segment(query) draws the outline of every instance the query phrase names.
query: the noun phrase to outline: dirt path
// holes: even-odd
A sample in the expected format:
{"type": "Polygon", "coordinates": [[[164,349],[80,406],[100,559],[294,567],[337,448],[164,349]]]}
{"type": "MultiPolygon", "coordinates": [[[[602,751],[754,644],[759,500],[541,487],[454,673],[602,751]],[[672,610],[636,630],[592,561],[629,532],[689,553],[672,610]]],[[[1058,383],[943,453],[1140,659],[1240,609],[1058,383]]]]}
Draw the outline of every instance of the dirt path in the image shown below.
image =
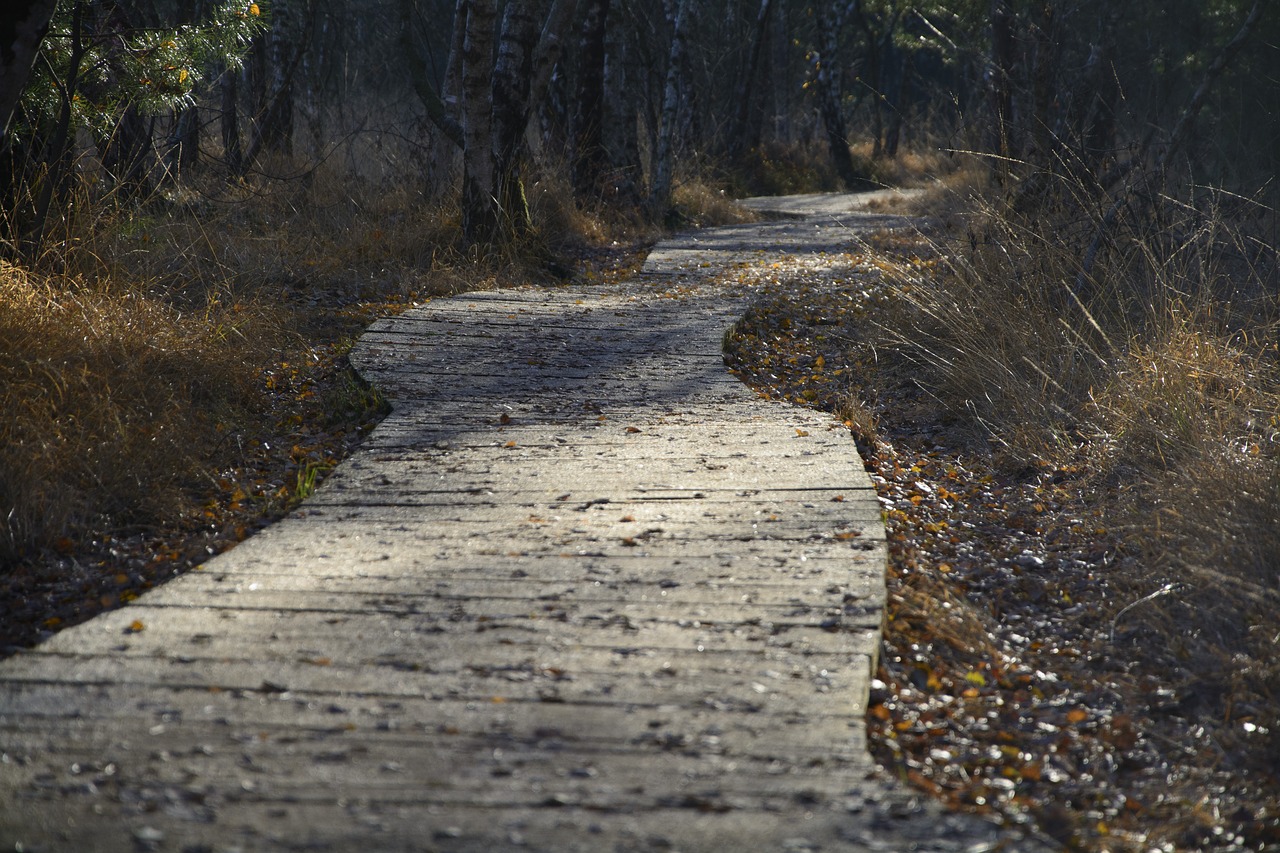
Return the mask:
{"type": "Polygon", "coordinates": [[[0,849],[64,851],[401,850],[997,850],[1003,837],[984,823],[936,813],[874,779],[861,719],[879,645],[885,551],[878,504],[846,430],[822,414],[761,401],[725,371],[719,341],[751,295],[708,282],[716,267],[784,252],[840,251],[855,230],[884,222],[851,210],[851,198],[821,197],[787,206],[822,216],[708,231],[661,245],[638,278],[618,286],[497,291],[442,300],[372,327],[352,358],[393,400],[395,411],[299,512],[198,570],[0,665],[0,849]]]}

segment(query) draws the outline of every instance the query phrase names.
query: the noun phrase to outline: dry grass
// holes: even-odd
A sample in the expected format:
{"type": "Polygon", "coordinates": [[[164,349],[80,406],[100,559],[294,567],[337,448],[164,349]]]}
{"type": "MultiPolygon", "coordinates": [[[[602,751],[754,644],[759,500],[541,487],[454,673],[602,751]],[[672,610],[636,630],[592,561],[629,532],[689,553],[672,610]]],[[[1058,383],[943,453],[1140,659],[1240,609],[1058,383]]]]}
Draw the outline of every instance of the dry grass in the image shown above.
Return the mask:
{"type": "Polygon", "coordinates": [[[1280,610],[1280,366],[1275,318],[1280,315],[1280,286],[1275,249],[1251,232],[1261,219],[1227,215],[1210,198],[1195,207],[1165,199],[1115,231],[1091,276],[1081,278],[1081,260],[1102,216],[1077,202],[1095,196],[1089,187],[1065,181],[1029,213],[970,195],[961,203],[979,207],[946,242],[919,248],[884,265],[894,296],[879,323],[879,350],[954,419],[972,451],[988,455],[999,472],[1066,470],[1081,472],[1081,504],[1117,542],[1117,569],[1106,576],[1111,610],[1078,614],[1074,631],[1112,649],[1136,672],[1156,674],[1193,709],[1190,719],[1210,735],[1221,769],[1230,773],[1270,773],[1280,755],[1280,610]]]}
{"type": "Polygon", "coordinates": [[[963,168],[964,160],[949,154],[931,138],[926,137],[900,149],[896,157],[876,156],[872,141],[861,141],[850,146],[856,172],[866,178],[873,185],[898,188],[925,188],[950,179],[952,175],[963,168]]]}
{"type": "Polygon", "coordinates": [[[266,398],[306,384],[311,373],[338,363],[323,353],[344,346],[374,315],[440,295],[565,274],[555,257],[568,247],[599,243],[607,226],[576,209],[566,188],[553,179],[531,179],[529,196],[541,228],[516,244],[480,251],[462,246],[459,210],[450,201],[430,201],[395,168],[358,178],[335,157],[305,172],[290,163],[269,164],[267,172],[296,175],[291,181],[254,177],[232,182],[213,174],[193,175],[182,189],[167,189],[141,204],[120,205],[86,191],[62,212],[39,259],[26,267],[0,266],[0,559],[9,565],[70,553],[92,538],[184,522],[197,515],[224,471],[245,461],[238,446],[246,434],[276,429],[266,398]]]}
{"type": "Polygon", "coordinates": [[[835,190],[839,186],[839,180],[827,154],[815,144],[768,142],[745,153],[735,165],[729,180],[730,194],[736,197],[797,194],[835,190]]]}
{"type": "Polygon", "coordinates": [[[8,264],[0,267],[0,389],[4,389],[0,431],[0,504],[7,512],[0,520],[0,558],[11,559],[45,546],[65,550],[78,531],[108,525],[117,528],[171,521],[192,509],[183,492],[201,478],[203,455],[192,449],[220,446],[229,424],[255,415],[256,368],[281,340],[281,328],[272,312],[255,305],[209,303],[199,311],[183,312],[144,292],[29,273],[8,264]]]}
{"type": "Polygon", "coordinates": [[[677,182],[673,190],[672,199],[680,220],[688,225],[703,227],[741,223],[753,221],[757,218],[753,212],[735,203],[726,190],[703,178],[689,176],[677,182]]]}

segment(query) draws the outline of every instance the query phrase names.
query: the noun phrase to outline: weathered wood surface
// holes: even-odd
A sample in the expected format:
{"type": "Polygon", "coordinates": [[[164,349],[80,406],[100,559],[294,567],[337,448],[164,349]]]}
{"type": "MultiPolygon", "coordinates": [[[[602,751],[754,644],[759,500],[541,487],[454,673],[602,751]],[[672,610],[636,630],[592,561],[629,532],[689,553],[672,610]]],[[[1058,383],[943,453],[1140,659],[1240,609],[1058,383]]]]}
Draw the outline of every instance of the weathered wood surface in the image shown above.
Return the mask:
{"type": "Polygon", "coordinates": [[[642,276],[620,286],[477,292],[374,324],[352,358],[394,401],[395,411],[299,512],[196,571],[0,665],[0,848],[49,851],[574,850],[976,849],[996,836],[984,825],[922,811],[877,783],[864,741],[864,710],[879,643],[885,546],[877,501],[847,433],[826,415],[761,401],[726,371],[719,341],[750,295],[708,282],[708,268],[774,251],[833,251],[846,245],[855,224],[826,218],[707,232],[659,247],[642,276]]]}

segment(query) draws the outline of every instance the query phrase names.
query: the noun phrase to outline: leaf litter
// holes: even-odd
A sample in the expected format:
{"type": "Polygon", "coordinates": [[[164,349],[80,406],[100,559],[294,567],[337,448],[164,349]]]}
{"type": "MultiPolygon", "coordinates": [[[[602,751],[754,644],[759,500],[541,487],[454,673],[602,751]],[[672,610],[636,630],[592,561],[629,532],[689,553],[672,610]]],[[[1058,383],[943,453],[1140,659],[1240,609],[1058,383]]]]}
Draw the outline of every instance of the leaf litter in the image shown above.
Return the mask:
{"type": "Polygon", "coordinates": [[[884,647],[867,719],[873,752],[886,770],[957,809],[1033,828],[1070,850],[1142,851],[1280,849],[1280,738],[1247,713],[1222,720],[1208,715],[1194,676],[1170,657],[1136,651],[1126,637],[1125,617],[1143,601],[1126,599],[1113,582],[1135,559],[1094,498],[1083,462],[1005,467],[965,429],[964,418],[946,410],[892,353],[876,345],[875,323],[893,295],[883,275],[901,265],[926,272],[936,260],[918,234],[882,231],[845,254],[743,266],[726,273],[726,284],[754,288],[756,301],[725,339],[726,360],[738,376],[764,396],[837,413],[852,431],[883,508],[890,554],[884,647]]]}

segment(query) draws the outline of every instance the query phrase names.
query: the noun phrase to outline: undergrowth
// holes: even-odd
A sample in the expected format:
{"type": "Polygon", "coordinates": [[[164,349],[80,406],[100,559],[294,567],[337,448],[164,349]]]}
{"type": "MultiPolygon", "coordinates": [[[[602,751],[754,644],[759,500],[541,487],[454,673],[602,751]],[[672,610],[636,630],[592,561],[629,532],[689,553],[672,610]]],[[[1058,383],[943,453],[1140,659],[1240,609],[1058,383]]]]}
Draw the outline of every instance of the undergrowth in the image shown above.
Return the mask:
{"type": "MultiPolygon", "coordinates": [[[[1259,692],[1276,704],[1277,568],[1280,534],[1273,522],[1280,467],[1280,378],[1275,320],[1280,313],[1276,252],[1256,236],[1265,218],[1228,220],[1212,194],[1197,206],[1166,201],[1114,234],[1102,261],[1085,277],[1080,260],[1101,223],[1066,203],[1046,217],[1043,203],[1032,216],[993,205],[978,209],[961,239],[894,267],[889,278],[897,298],[879,326],[887,342],[947,409],[962,415],[1005,467],[1081,466],[1091,495],[1122,533],[1135,564],[1115,581],[1119,596],[1133,601],[1168,586],[1168,590],[1126,616],[1125,644],[1135,656],[1172,653],[1197,672],[1206,700],[1227,720],[1236,702],[1253,703],[1232,691],[1259,692]]],[[[1083,198],[1080,187],[1061,189],[1083,198]]]]}

